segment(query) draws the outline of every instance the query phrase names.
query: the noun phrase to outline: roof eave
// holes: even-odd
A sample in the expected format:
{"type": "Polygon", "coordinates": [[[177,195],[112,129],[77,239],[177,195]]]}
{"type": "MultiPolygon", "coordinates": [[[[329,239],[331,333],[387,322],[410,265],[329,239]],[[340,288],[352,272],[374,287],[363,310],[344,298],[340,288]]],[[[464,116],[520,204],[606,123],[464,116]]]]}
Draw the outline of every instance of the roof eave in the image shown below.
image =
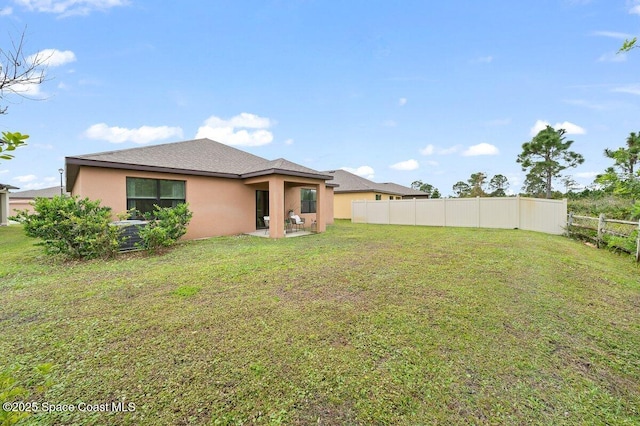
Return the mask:
{"type": "Polygon", "coordinates": [[[277,174],[289,176],[293,176],[300,177],[323,180],[332,180],[333,176],[318,173],[318,174],[282,169],[274,168],[250,172],[241,175],[241,178],[245,179],[248,178],[264,176],[273,174],[277,174]]]}
{"type": "Polygon", "coordinates": [[[78,173],[79,166],[81,166],[105,168],[138,171],[146,171],[164,173],[191,175],[201,176],[216,177],[235,179],[239,179],[242,177],[236,174],[195,170],[174,168],[125,163],[96,160],[74,157],[66,157],[67,171],[67,188],[73,189],[78,173]]]}

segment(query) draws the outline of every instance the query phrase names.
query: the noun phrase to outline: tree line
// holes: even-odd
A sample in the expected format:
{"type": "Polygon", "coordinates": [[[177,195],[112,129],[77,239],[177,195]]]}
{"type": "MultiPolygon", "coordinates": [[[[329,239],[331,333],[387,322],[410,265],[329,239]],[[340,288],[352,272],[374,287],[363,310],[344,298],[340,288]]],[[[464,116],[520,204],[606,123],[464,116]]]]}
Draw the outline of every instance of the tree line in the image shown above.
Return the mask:
{"type": "MultiPolygon", "coordinates": [[[[522,189],[521,194],[539,198],[553,198],[559,195],[569,195],[578,185],[571,175],[562,175],[565,170],[576,167],[584,162],[584,156],[570,149],[574,141],[566,139],[566,130],[547,126],[530,140],[522,145],[522,150],[516,160],[527,173],[522,189]],[[564,192],[553,190],[553,181],[559,181],[564,187],[564,192]]],[[[624,146],[613,149],[608,147],[604,151],[604,156],[612,160],[613,164],[595,178],[592,188],[583,191],[587,197],[595,191],[629,199],[633,205],[640,196],[640,132],[631,132],[624,146]]],[[[465,181],[458,181],[451,187],[455,197],[498,196],[505,196],[510,183],[504,175],[498,174],[489,179],[485,172],[475,172],[465,181]]],[[[432,185],[419,180],[412,183],[411,187],[430,194],[431,198],[440,198],[440,191],[432,185]]],[[[640,213],[640,204],[637,209],[640,213]]]]}

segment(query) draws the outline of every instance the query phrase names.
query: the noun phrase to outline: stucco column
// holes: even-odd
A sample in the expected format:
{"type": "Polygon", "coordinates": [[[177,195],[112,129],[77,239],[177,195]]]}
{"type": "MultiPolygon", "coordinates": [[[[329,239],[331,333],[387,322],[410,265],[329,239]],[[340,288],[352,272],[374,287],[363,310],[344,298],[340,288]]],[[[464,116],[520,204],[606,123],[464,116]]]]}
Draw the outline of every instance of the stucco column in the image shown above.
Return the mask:
{"type": "Polygon", "coordinates": [[[0,226],[8,226],[9,206],[9,196],[7,191],[0,191],[0,226]]]}
{"type": "Polygon", "coordinates": [[[325,232],[326,228],[326,215],[325,204],[327,201],[326,192],[326,186],[324,182],[316,186],[316,203],[317,201],[316,210],[316,230],[318,233],[325,232]]]}
{"type": "Polygon", "coordinates": [[[276,176],[278,175],[269,177],[269,214],[270,218],[269,225],[269,238],[281,238],[285,237],[285,226],[284,197],[285,193],[284,186],[284,180],[282,176],[276,176]]]}

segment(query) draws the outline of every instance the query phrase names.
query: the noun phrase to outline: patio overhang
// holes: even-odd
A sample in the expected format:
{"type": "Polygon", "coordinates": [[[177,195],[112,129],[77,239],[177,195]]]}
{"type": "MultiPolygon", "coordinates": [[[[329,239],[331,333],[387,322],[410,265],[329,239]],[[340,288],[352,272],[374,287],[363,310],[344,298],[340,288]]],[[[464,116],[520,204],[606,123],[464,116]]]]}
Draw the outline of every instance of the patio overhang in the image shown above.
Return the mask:
{"type": "Polygon", "coordinates": [[[288,217],[288,208],[286,204],[286,194],[288,189],[295,187],[308,187],[316,190],[316,209],[314,223],[315,232],[325,232],[327,219],[325,214],[327,201],[325,176],[317,178],[306,176],[295,175],[290,173],[286,174],[276,173],[246,178],[244,184],[255,186],[269,191],[269,226],[268,233],[270,238],[285,238],[286,224],[288,217]]]}

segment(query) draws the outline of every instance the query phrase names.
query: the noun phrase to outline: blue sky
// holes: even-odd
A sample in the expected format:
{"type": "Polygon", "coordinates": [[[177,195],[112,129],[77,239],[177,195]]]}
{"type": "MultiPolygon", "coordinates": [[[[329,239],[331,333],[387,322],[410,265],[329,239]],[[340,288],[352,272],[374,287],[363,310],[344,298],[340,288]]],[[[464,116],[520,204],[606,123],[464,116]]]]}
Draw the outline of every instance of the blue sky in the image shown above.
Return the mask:
{"type": "Polygon", "coordinates": [[[143,0],[17,0],[0,2],[0,46],[4,49],[26,29],[26,53],[48,56],[47,82],[20,95],[5,94],[2,105],[10,108],[0,119],[0,130],[29,133],[28,146],[15,151],[16,159],[0,162],[0,182],[28,189],[57,186],[64,157],[204,137],[226,143],[268,159],[284,158],[318,170],[347,169],[372,180],[407,185],[418,179],[436,186],[445,196],[452,193],[452,185],[476,172],[507,175],[511,191],[517,192],[525,176],[515,160],[522,147],[545,123],[567,129],[574,149],[585,157],[585,164],[566,172],[584,186],[612,163],[602,155],[603,149],[623,146],[628,133],[640,131],[640,50],[616,55],[623,40],[640,34],[640,1],[614,0],[459,1],[293,0],[160,2],[143,0]]]}

